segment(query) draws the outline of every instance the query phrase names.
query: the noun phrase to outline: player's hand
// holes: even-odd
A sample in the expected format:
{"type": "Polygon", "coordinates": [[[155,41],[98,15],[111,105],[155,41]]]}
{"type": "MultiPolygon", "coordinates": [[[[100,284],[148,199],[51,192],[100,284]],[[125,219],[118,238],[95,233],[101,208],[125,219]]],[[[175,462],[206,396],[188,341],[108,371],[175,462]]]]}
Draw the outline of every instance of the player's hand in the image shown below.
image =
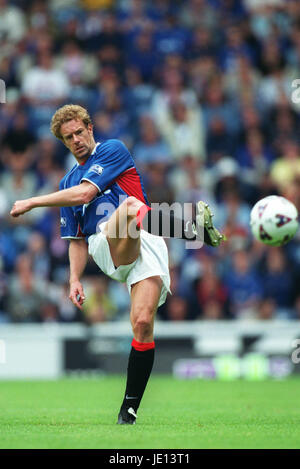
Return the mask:
{"type": "Polygon", "coordinates": [[[13,217],[19,217],[17,216],[22,215],[25,213],[29,211],[33,208],[33,205],[31,199],[27,199],[23,200],[20,200],[15,202],[10,212],[10,215],[13,217]]]}
{"type": "Polygon", "coordinates": [[[73,281],[75,282],[70,282],[70,291],[69,298],[75,306],[82,310],[82,305],[85,299],[84,291],[83,288],[82,284],[78,281],[73,281]]]}

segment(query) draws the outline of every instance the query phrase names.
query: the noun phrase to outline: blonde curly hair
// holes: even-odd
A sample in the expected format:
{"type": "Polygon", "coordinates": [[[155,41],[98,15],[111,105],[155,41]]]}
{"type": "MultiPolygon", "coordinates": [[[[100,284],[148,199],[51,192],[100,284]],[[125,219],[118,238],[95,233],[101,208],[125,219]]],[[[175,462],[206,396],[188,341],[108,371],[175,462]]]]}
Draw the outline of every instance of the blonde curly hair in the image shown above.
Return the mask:
{"type": "Polygon", "coordinates": [[[58,109],[55,113],[52,118],[50,127],[51,131],[55,137],[63,141],[63,138],[60,131],[62,124],[69,121],[74,120],[81,120],[86,127],[92,123],[91,117],[86,109],[79,105],[71,104],[67,104],[58,109]]]}

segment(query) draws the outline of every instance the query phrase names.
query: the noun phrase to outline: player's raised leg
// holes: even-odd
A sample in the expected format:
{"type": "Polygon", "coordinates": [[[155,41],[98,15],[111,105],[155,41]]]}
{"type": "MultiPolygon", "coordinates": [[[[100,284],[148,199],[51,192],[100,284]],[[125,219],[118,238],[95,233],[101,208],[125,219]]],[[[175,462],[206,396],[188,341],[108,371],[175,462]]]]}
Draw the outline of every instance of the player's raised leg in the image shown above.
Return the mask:
{"type": "Polygon", "coordinates": [[[128,197],[118,208],[107,223],[105,233],[110,244],[111,254],[116,266],[133,262],[138,256],[140,247],[139,238],[139,230],[142,228],[152,234],[159,236],[180,238],[191,241],[198,239],[213,247],[219,246],[221,242],[226,240],[225,236],[221,234],[215,227],[212,220],[213,215],[207,203],[200,201],[195,205],[196,213],[195,220],[188,220],[175,216],[171,206],[170,210],[152,209],[139,200],[134,197],[128,197]]]}
{"type": "Polygon", "coordinates": [[[195,205],[196,214],[195,219],[185,219],[175,215],[171,206],[169,210],[149,207],[139,200],[134,197],[129,197],[123,202],[109,220],[106,226],[106,232],[109,242],[111,250],[111,254],[116,266],[133,262],[138,257],[140,245],[137,241],[139,238],[139,229],[142,228],[152,234],[159,236],[179,238],[191,241],[200,240],[211,246],[215,247],[219,246],[221,242],[226,240],[225,236],[220,233],[215,227],[212,220],[213,215],[207,203],[200,201],[195,205]]]}
{"type": "Polygon", "coordinates": [[[126,388],[118,419],[118,424],[134,424],[136,419],[136,414],[153,367],[155,350],[155,346],[153,334],[154,320],[161,292],[162,284],[162,279],[158,276],[154,276],[141,281],[132,286],[131,295],[131,311],[130,316],[134,337],[128,363],[126,388]]]}
{"type": "Polygon", "coordinates": [[[140,208],[145,205],[144,203],[134,197],[127,197],[125,200],[112,215],[105,226],[104,233],[106,235],[110,248],[111,256],[115,266],[117,267],[121,265],[128,265],[136,260],[140,251],[140,231],[136,227],[136,220],[137,214],[140,208]]]}

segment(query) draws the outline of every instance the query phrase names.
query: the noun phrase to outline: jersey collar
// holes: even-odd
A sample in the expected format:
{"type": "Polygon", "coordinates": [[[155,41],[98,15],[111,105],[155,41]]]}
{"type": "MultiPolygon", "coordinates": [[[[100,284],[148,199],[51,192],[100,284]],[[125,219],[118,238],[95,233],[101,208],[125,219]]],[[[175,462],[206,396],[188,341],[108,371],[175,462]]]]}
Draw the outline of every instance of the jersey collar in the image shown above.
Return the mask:
{"type": "MultiPolygon", "coordinates": [[[[97,142],[92,152],[89,157],[89,159],[91,155],[92,156],[95,152],[97,148],[100,144],[100,142],[97,142]]],[[[86,160],[85,163],[81,163],[83,164],[78,163],[79,166],[84,166],[88,160],[86,160]]]]}
{"type": "Polygon", "coordinates": [[[97,148],[100,144],[100,142],[97,142],[90,156],[94,154],[97,148]]]}

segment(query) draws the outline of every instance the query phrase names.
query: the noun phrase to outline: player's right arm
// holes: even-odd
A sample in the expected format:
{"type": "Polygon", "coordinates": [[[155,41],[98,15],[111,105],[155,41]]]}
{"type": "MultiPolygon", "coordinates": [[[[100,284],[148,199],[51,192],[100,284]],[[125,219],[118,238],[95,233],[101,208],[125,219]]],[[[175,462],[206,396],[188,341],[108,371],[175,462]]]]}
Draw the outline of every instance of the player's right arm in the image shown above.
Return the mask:
{"type": "Polygon", "coordinates": [[[84,239],[71,239],[69,246],[70,275],[70,292],[69,297],[75,306],[82,310],[82,305],[84,301],[85,297],[83,287],[80,281],[82,275],[86,266],[88,258],[88,245],[84,239]]]}
{"type": "Polygon", "coordinates": [[[49,194],[18,201],[15,202],[10,213],[12,217],[17,217],[37,207],[68,207],[82,205],[88,203],[97,195],[98,191],[94,184],[84,181],[81,184],[49,194]]]}

